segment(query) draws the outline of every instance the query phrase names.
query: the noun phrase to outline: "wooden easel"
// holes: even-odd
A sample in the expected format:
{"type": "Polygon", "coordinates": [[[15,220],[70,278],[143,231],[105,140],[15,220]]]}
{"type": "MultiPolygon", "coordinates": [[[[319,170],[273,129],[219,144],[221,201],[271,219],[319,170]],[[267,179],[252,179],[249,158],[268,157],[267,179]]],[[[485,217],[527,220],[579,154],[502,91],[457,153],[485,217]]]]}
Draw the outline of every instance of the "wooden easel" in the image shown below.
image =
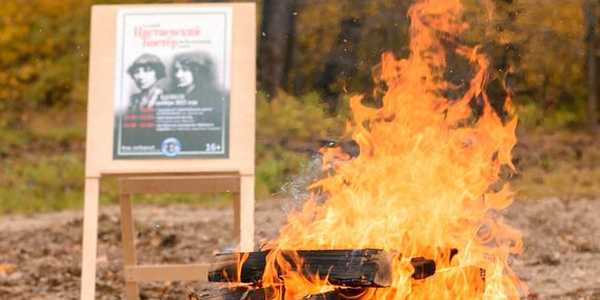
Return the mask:
{"type": "MultiPolygon", "coordinates": [[[[138,265],[135,243],[135,230],[131,197],[136,194],[185,193],[197,193],[230,192],[234,195],[233,203],[234,219],[233,235],[239,242],[239,250],[244,251],[252,251],[254,243],[254,176],[244,176],[223,173],[225,174],[202,174],[134,176],[119,177],[119,186],[124,272],[126,285],[125,293],[128,300],[139,300],[139,283],[155,281],[206,281],[211,264],[159,265],[138,265]]],[[[90,230],[92,226],[97,226],[98,211],[96,206],[94,211],[90,209],[86,211],[84,230],[90,230]]],[[[88,179],[86,183],[86,200],[92,201],[93,195],[98,195],[98,179],[88,179]]],[[[96,257],[95,248],[83,246],[89,251],[94,250],[94,253],[84,253],[84,257],[96,257]]],[[[96,242],[91,239],[92,235],[84,234],[84,245],[96,242]]],[[[96,266],[94,260],[94,265],[87,265],[88,269],[96,266]]],[[[91,282],[95,284],[95,279],[91,282]]]]}
{"type": "Polygon", "coordinates": [[[92,7],[88,102],[88,122],[86,142],[86,163],[81,288],[81,300],[95,300],[96,267],[100,179],[109,176],[119,177],[120,191],[121,223],[123,246],[125,283],[127,299],[139,299],[138,283],[153,281],[172,281],[207,280],[208,265],[198,264],[174,265],[139,265],[136,257],[133,212],[131,197],[136,194],[220,192],[228,190],[236,195],[234,202],[234,236],[238,238],[240,251],[252,251],[254,230],[254,192],[255,106],[256,84],[255,78],[256,40],[256,9],[254,3],[206,3],[202,4],[112,5],[96,5],[92,7]],[[225,7],[232,8],[231,72],[229,138],[229,152],[227,157],[216,159],[156,159],[122,160],[114,159],[112,142],[114,115],[113,99],[115,88],[117,16],[119,9],[140,8],[163,9],[197,7],[225,7]]]}

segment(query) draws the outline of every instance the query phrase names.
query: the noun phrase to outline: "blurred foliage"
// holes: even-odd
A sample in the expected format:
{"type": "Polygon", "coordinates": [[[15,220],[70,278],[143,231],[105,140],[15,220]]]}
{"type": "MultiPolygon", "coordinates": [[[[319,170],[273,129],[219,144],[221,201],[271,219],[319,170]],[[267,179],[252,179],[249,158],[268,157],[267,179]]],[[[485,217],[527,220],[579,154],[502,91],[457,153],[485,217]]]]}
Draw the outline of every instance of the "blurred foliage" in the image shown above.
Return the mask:
{"type": "Polygon", "coordinates": [[[317,153],[320,139],[339,137],[344,127],[345,118],[341,115],[334,117],[329,116],[320,101],[318,94],[312,93],[296,98],[280,92],[278,97],[267,102],[264,94],[259,94],[257,98],[257,171],[257,190],[259,197],[264,197],[277,191],[293,175],[297,174],[311,156],[317,153]]]}
{"type": "Polygon", "coordinates": [[[50,210],[57,210],[80,206],[82,201],[83,176],[84,172],[82,160],[82,156],[77,154],[63,154],[38,156],[33,155],[23,156],[15,158],[6,158],[2,160],[0,180],[0,193],[2,201],[0,203],[0,213],[25,212],[32,212],[50,210]]]}
{"type": "Polygon", "coordinates": [[[515,164],[519,171],[512,180],[513,185],[521,198],[536,199],[547,197],[557,197],[564,200],[574,200],[583,198],[592,199],[597,198],[600,192],[600,139],[593,135],[585,132],[577,132],[561,130],[550,130],[539,128],[533,131],[521,131],[518,137],[520,142],[513,152],[515,164]]]}
{"type": "MultiPolygon", "coordinates": [[[[35,212],[78,207],[82,205],[84,164],[83,149],[73,146],[81,143],[71,142],[83,140],[83,130],[79,127],[61,127],[52,125],[52,120],[41,117],[37,119],[29,135],[12,134],[16,131],[0,131],[3,139],[12,137],[14,148],[4,149],[0,167],[0,213],[25,212],[35,212]],[[34,139],[38,144],[34,145],[34,139]]],[[[277,192],[282,185],[301,170],[311,156],[317,152],[319,147],[319,139],[340,136],[346,119],[342,116],[332,117],[326,113],[318,95],[314,93],[299,97],[282,94],[268,103],[263,93],[258,95],[257,120],[259,125],[257,131],[257,197],[261,199],[266,198],[277,192]]],[[[225,193],[213,195],[164,195],[148,197],[137,197],[136,200],[143,203],[158,204],[180,203],[210,205],[222,205],[231,199],[231,195],[225,193]]],[[[101,186],[101,203],[115,203],[117,199],[117,182],[112,178],[104,179],[101,186]]],[[[60,113],[55,113],[53,120],[61,120],[60,113]]]]}
{"type": "Polygon", "coordinates": [[[38,0],[33,3],[29,1],[3,1],[0,17],[0,79],[0,109],[2,113],[2,127],[19,127],[20,123],[26,123],[37,111],[59,106],[81,111],[85,103],[87,50],[89,14],[85,1],[75,0],[58,1],[48,0],[38,0]]]}
{"type": "Polygon", "coordinates": [[[522,45],[520,50],[521,60],[520,70],[522,80],[518,81],[520,94],[531,102],[538,102],[547,110],[553,110],[562,106],[575,107],[577,100],[582,100],[586,93],[585,86],[583,47],[583,21],[581,1],[560,1],[551,3],[546,1],[532,0],[520,2],[519,16],[516,18],[515,31],[512,38],[516,44],[522,45]],[[557,9],[557,4],[561,6],[557,9]]]}
{"type": "MultiPolygon", "coordinates": [[[[55,1],[51,0],[3,0],[0,15],[0,128],[26,129],[31,119],[53,107],[81,116],[85,108],[89,33],[89,12],[91,4],[123,3],[198,2],[189,0],[171,1],[146,0],[142,1],[74,0],[55,1]]],[[[465,38],[473,43],[482,44],[493,60],[497,77],[502,77],[508,73],[519,104],[532,104],[540,107],[540,111],[545,117],[556,112],[571,111],[575,118],[571,120],[576,123],[581,120],[586,94],[583,59],[583,33],[581,0],[546,1],[542,0],[489,0],[485,1],[465,0],[466,8],[465,17],[472,29],[465,38]]],[[[302,95],[318,90],[319,80],[326,64],[338,53],[331,50],[338,47],[353,52],[355,65],[350,72],[340,74],[331,88],[343,95],[368,92],[372,87],[372,69],[378,63],[382,52],[393,51],[399,58],[407,55],[408,30],[409,22],[406,13],[411,1],[400,0],[340,1],[297,0],[296,11],[292,12],[296,22],[293,62],[283,89],[289,94],[302,95]],[[348,19],[356,20],[360,31],[356,45],[344,44],[350,41],[338,40],[341,24],[348,19]]],[[[267,39],[258,32],[259,41],[267,39]]]]}
{"type": "Polygon", "coordinates": [[[531,128],[543,127],[550,129],[579,127],[585,120],[585,108],[588,91],[585,77],[583,0],[559,0],[555,1],[533,0],[498,0],[474,1],[464,1],[469,3],[466,15],[472,25],[470,40],[483,46],[491,58],[496,78],[501,78],[515,92],[515,100],[518,105],[522,124],[531,128]]]}
{"type": "Polygon", "coordinates": [[[340,54],[344,56],[351,51],[357,56],[354,60],[353,71],[345,74],[338,74],[337,79],[333,84],[332,88],[343,94],[350,93],[364,93],[372,89],[372,79],[371,69],[380,62],[381,54],[385,51],[393,51],[398,57],[408,56],[408,29],[409,23],[406,14],[411,1],[387,0],[356,1],[350,0],[329,1],[313,0],[300,0],[299,10],[296,15],[296,46],[294,50],[293,70],[289,74],[288,90],[297,93],[306,93],[314,90],[323,72],[326,63],[340,54]],[[347,40],[337,40],[342,22],[349,19],[357,20],[360,32],[359,43],[355,46],[347,40]],[[342,53],[335,53],[332,49],[342,46],[342,53]]]}
{"type": "MultiPolygon", "coordinates": [[[[0,213],[20,211],[30,212],[81,206],[83,172],[90,8],[91,4],[182,2],[202,2],[189,0],[171,1],[147,0],[3,0],[0,7],[0,213]]],[[[281,92],[276,96],[259,94],[257,98],[257,191],[262,198],[275,192],[291,176],[297,173],[317,149],[319,139],[340,136],[344,126],[346,96],[353,93],[368,93],[373,87],[373,71],[383,51],[393,51],[399,58],[407,55],[409,21],[406,14],[411,1],[402,0],[336,1],[296,0],[293,60],[281,92]],[[349,19],[357,24],[358,35],[354,43],[341,37],[342,24],[349,19]],[[325,111],[323,89],[335,92],[339,104],[335,115],[325,111]],[[342,70],[322,87],[326,66],[341,57],[342,70]]],[[[462,0],[466,4],[465,19],[472,24],[464,38],[467,43],[480,44],[492,60],[491,91],[495,96],[502,95],[497,87],[506,84],[513,89],[522,127],[546,136],[548,132],[578,129],[584,118],[587,93],[584,68],[582,0],[462,0]]],[[[536,197],[566,191],[556,191],[546,186],[568,186],[572,179],[580,183],[569,195],[582,196],[597,194],[598,185],[589,184],[589,178],[598,179],[597,144],[557,138],[546,140],[525,141],[529,152],[518,154],[521,160],[534,162],[522,164],[523,171],[517,180],[525,192],[536,197]],[[578,144],[581,155],[563,162],[564,153],[537,146],[548,143],[578,144]],[[546,156],[540,151],[551,151],[546,156]]],[[[104,202],[114,201],[116,183],[109,181],[101,187],[105,193],[104,202]]],[[[146,201],[154,203],[167,203],[173,199],[186,203],[196,201],[179,196],[146,201]]],[[[262,19],[260,6],[263,1],[257,1],[258,21],[262,19]]],[[[267,38],[258,31],[257,39],[262,42],[267,38]]],[[[196,200],[225,199],[227,195],[196,200]]],[[[466,78],[464,73],[455,72],[461,81],[466,78]]]]}

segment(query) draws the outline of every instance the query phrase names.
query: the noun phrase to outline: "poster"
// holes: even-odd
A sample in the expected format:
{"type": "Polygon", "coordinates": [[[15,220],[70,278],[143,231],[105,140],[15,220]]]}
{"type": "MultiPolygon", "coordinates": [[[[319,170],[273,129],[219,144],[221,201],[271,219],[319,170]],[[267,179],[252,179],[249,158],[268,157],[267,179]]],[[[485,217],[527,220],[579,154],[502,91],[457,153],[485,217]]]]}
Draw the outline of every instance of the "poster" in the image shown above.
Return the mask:
{"type": "Polygon", "coordinates": [[[231,8],[188,8],[121,9],[117,15],[117,39],[115,97],[114,109],[115,115],[113,153],[113,159],[125,159],[228,158],[231,51],[231,31],[232,13],[231,8]]]}

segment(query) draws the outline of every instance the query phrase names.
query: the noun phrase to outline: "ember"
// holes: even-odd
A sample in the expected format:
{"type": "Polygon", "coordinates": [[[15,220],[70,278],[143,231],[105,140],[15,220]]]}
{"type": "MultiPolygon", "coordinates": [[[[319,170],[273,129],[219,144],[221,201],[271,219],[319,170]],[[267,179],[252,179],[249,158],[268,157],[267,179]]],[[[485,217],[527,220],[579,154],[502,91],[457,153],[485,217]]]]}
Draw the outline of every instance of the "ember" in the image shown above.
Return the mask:
{"type": "MultiPolygon", "coordinates": [[[[508,185],[501,182],[500,171],[503,167],[515,171],[511,161],[511,151],[516,142],[515,131],[517,120],[512,115],[510,90],[504,102],[504,109],[508,117],[500,115],[492,106],[485,90],[488,77],[489,61],[478,47],[462,45],[459,38],[468,28],[462,17],[462,8],[459,0],[439,1],[420,0],[409,11],[411,22],[410,57],[398,60],[390,52],[382,55],[379,78],[388,87],[381,108],[363,106],[361,96],[351,98],[352,119],[349,123],[349,134],[360,150],[350,155],[330,144],[324,151],[324,168],[334,170],[310,187],[314,196],[307,200],[302,210],[291,214],[279,237],[266,245],[265,267],[261,269],[260,287],[273,289],[266,299],[313,299],[315,294],[324,299],[341,297],[336,266],[326,272],[313,266],[302,254],[308,251],[343,249],[381,249],[391,255],[389,289],[376,284],[364,286],[354,298],[371,299],[518,299],[520,291],[526,290],[512,271],[508,261],[509,255],[521,253],[522,243],[520,233],[505,224],[497,212],[512,204],[512,193],[508,185]],[[470,63],[472,75],[464,87],[456,87],[444,79],[447,58],[450,52],[470,63]],[[324,203],[317,201],[317,195],[327,197],[324,203]],[[461,95],[445,98],[446,94],[461,95]],[[296,250],[295,255],[290,255],[290,249],[296,250]]],[[[254,254],[241,257],[236,271],[243,275],[254,254]]]]}

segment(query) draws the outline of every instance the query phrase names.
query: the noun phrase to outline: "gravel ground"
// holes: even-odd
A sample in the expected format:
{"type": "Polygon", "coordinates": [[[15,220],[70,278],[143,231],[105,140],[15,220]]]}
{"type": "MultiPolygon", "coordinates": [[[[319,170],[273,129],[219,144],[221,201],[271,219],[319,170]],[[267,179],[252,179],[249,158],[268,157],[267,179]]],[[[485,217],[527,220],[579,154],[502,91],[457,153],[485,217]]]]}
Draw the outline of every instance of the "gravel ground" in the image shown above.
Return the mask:
{"type": "MultiPolygon", "coordinates": [[[[557,199],[547,199],[542,201],[516,202],[506,213],[506,220],[523,231],[526,247],[524,255],[513,260],[513,267],[530,288],[529,299],[600,299],[600,200],[561,201],[557,199]]],[[[78,299],[80,270],[82,220],[80,212],[68,211],[26,217],[22,216],[3,216],[0,220],[0,299],[78,299]]],[[[215,251],[222,251],[231,248],[232,214],[230,209],[212,209],[175,205],[167,207],[136,206],[135,215],[138,234],[138,255],[141,263],[176,263],[209,262],[215,251]]],[[[120,231],[117,207],[106,207],[101,210],[99,233],[97,299],[120,299],[123,286],[121,267],[120,231]]],[[[257,241],[273,238],[284,221],[285,215],[278,201],[258,202],[256,215],[257,241]]],[[[185,299],[188,291],[199,288],[198,284],[168,283],[142,285],[142,299],[185,299]]]]}

